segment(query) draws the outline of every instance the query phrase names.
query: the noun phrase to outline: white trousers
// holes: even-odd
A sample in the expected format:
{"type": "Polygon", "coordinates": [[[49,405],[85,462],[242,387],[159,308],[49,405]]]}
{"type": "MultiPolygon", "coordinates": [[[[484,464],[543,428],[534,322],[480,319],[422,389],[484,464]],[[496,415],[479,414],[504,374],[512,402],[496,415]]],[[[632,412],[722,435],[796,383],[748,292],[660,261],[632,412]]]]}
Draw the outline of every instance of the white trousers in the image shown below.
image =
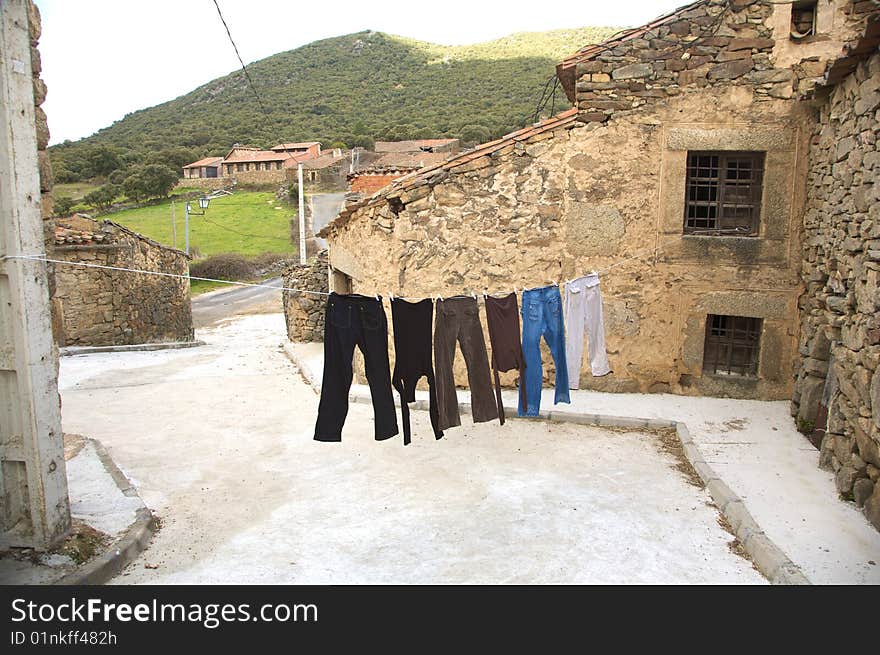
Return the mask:
{"type": "Polygon", "coordinates": [[[593,273],[568,282],[565,287],[566,351],[569,385],[570,389],[578,389],[585,331],[588,339],[588,352],[592,375],[596,377],[606,375],[611,372],[606,350],[602,302],[598,275],[593,273]]]}

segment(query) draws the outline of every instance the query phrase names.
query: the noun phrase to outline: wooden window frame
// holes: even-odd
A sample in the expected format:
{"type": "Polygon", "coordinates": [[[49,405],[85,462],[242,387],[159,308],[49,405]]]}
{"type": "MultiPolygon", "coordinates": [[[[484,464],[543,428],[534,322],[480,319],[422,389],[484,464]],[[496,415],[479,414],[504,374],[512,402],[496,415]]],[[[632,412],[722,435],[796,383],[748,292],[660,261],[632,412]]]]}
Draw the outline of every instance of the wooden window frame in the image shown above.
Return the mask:
{"type": "Polygon", "coordinates": [[[708,375],[731,376],[747,378],[757,378],[760,355],[761,336],[763,328],[763,319],[759,318],[709,314],[706,318],[706,330],[703,360],[703,372],[708,375]]]}
{"type": "Polygon", "coordinates": [[[756,151],[687,151],[683,234],[711,236],[757,236],[759,231],[763,185],[765,153],[756,151]],[[730,177],[733,171],[741,171],[736,177],[730,177]],[[742,173],[748,173],[748,177],[742,177],[742,173]]]}

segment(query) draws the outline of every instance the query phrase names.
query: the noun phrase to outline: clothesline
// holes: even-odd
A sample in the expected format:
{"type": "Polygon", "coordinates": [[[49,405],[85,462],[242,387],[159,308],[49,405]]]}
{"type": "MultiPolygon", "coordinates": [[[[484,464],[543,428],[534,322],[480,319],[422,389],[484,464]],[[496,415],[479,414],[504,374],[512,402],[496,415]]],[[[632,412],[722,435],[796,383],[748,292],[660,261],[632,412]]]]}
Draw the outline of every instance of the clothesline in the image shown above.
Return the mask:
{"type": "MultiPolygon", "coordinates": [[[[52,259],[45,254],[34,254],[30,255],[4,255],[0,260],[27,260],[105,270],[180,279],[184,279],[218,283],[236,286],[273,289],[277,290],[323,296],[329,296],[330,292],[294,288],[282,286],[278,287],[262,283],[252,283],[172,273],[90,263],[84,262],[52,259]]],[[[615,268],[627,263],[644,257],[660,250],[663,246],[657,246],[639,252],[602,269],[589,272],[600,276],[615,268]]],[[[513,291],[491,291],[485,290],[483,294],[463,294],[473,296],[502,295],[527,289],[541,287],[514,287],[513,291]]],[[[416,301],[424,298],[405,297],[389,294],[389,298],[416,301]]],[[[556,282],[556,286],[561,286],[573,279],[556,282]]],[[[438,295],[434,295],[430,298],[443,299],[438,295]]],[[[378,300],[379,295],[375,294],[378,300]]]]}

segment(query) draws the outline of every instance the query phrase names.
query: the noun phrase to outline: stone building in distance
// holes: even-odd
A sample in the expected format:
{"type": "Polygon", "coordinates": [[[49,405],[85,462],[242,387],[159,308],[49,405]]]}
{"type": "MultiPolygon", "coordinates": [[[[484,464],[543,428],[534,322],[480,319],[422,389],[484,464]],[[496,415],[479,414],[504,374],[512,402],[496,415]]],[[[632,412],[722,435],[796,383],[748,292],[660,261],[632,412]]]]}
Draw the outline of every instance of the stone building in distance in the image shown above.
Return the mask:
{"type": "MultiPolygon", "coordinates": [[[[55,337],[59,346],[105,346],[190,341],[194,339],[188,280],[163,276],[154,276],[74,265],[50,264],[50,289],[55,337]]],[[[56,219],[50,258],[96,265],[188,275],[188,257],[185,253],[162,245],[111,221],[99,222],[77,214],[73,217],[56,219]]]]}
{"type": "Polygon", "coordinates": [[[319,234],[328,240],[332,286],[372,294],[376,289],[410,297],[508,291],[558,282],[595,270],[601,274],[612,375],[594,379],[582,365],[581,388],[795,400],[793,407],[805,427],[816,420],[828,359],[837,362],[839,389],[830,405],[825,462],[839,471],[838,489],[864,504],[870,520],[880,528],[878,380],[877,293],[877,146],[878,124],[877,2],[844,0],[786,3],[763,0],[701,0],[601,44],[583,48],[557,65],[557,76],[573,106],[566,112],[398,179],[380,192],[347,208],[319,234]]]}

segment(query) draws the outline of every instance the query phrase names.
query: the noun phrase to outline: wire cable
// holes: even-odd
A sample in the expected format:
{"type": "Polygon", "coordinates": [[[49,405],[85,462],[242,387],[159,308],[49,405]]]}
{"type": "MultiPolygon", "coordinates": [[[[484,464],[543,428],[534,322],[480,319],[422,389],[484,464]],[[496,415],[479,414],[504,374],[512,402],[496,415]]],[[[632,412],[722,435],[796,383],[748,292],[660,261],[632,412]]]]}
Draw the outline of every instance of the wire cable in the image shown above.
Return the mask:
{"type": "Polygon", "coordinates": [[[263,113],[268,114],[261,97],[257,91],[252,79],[245,65],[220,8],[217,0],[213,0],[216,9],[237,57],[241,65],[241,68],[252,91],[263,113]]]}

